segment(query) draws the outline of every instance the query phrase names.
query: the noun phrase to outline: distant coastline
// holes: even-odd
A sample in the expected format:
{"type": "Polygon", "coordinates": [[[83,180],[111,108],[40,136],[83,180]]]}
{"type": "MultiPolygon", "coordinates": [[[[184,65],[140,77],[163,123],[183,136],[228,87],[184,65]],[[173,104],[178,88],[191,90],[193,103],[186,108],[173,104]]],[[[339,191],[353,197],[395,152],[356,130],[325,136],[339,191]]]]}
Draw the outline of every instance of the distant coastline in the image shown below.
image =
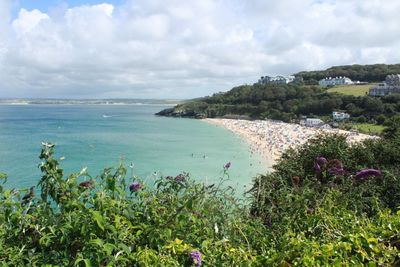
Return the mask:
{"type": "Polygon", "coordinates": [[[165,99],[103,99],[31,99],[5,98],[0,100],[0,105],[62,105],[149,105],[170,106],[180,104],[186,101],[185,100],[165,99]]]}
{"type": "Polygon", "coordinates": [[[236,119],[208,118],[203,120],[207,122],[227,129],[241,137],[246,142],[250,145],[252,151],[260,154],[265,161],[273,165],[283,152],[289,148],[295,148],[303,144],[308,140],[316,136],[321,133],[338,133],[346,135],[349,143],[359,142],[368,139],[380,137],[353,132],[336,129],[320,129],[302,126],[298,124],[286,123],[278,121],[268,120],[244,120],[236,119]]]}

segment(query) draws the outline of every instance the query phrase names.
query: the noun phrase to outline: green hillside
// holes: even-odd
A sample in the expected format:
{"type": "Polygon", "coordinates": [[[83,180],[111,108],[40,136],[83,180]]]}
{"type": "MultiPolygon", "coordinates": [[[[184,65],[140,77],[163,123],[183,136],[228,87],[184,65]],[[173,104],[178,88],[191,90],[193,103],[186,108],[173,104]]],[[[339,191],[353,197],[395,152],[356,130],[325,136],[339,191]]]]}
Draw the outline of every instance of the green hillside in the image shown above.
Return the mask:
{"type": "Polygon", "coordinates": [[[370,84],[360,85],[338,85],[328,89],[327,91],[331,93],[339,93],[347,95],[360,96],[364,96],[367,94],[368,94],[370,88],[376,85],[375,83],[368,83],[370,84]]]}
{"type": "Polygon", "coordinates": [[[225,93],[221,93],[188,102],[160,112],[156,115],[179,117],[202,118],[208,118],[239,115],[254,119],[272,119],[285,121],[287,122],[300,120],[301,116],[321,116],[330,117],[333,110],[343,110],[349,113],[352,119],[363,123],[368,122],[375,123],[377,120],[383,123],[385,119],[400,113],[400,94],[395,94],[382,97],[370,97],[364,93],[368,86],[360,87],[353,86],[332,88],[332,90],[340,90],[340,93],[327,92],[326,89],[318,86],[309,86],[297,84],[271,85],[255,84],[253,85],[244,85],[236,87],[225,93]],[[346,91],[345,95],[341,92],[346,91]]]}

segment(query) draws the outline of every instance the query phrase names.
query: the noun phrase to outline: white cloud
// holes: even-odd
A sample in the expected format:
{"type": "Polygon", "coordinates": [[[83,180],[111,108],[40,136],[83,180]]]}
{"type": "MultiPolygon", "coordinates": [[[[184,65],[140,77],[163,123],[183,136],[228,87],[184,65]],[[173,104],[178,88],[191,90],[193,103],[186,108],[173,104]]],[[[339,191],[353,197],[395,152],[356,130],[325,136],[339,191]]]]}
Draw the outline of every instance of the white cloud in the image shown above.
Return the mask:
{"type": "Polygon", "coordinates": [[[14,29],[15,33],[16,33],[21,36],[23,36],[27,34],[37,27],[42,22],[40,21],[48,20],[49,16],[48,15],[43,13],[36,9],[30,12],[24,9],[21,9],[19,13],[19,14],[18,18],[13,21],[12,25],[14,29]]]}
{"type": "Polygon", "coordinates": [[[180,97],[184,98],[198,96],[229,89],[235,85],[254,82],[259,76],[269,74],[288,74],[302,70],[324,68],[333,65],[359,63],[395,63],[400,61],[398,49],[400,42],[400,17],[397,12],[400,8],[400,2],[393,0],[350,1],[340,0],[333,1],[293,0],[272,1],[258,0],[241,1],[235,0],[195,0],[182,2],[177,0],[128,0],[118,7],[107,3],[96,5],[84,5],[70,8],[64,5],[51,9],[47,14],[42,11],[21,9],[13,20],[10,15],[12,0],[1,0],[0,6],[0,36],[0,97],[180,97]]]}

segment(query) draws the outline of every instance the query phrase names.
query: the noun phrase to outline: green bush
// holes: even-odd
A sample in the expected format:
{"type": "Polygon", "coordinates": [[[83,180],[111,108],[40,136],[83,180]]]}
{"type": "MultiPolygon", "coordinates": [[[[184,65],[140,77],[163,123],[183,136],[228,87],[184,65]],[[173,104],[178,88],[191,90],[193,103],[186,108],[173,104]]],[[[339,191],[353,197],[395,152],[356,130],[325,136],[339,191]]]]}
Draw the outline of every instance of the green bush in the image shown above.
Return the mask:
{"type": "Polygon", "coordinates": [[[399,265],[400,231],[399,225],[400,189],[400,166],[398,162],[400,155],[399,146],[393,146],[398,140],[386,139],[367,141],[363,143],[350,146],[343,135],[323,135],[310,140],[300,148],[286,151],[274,167],[274,172],[256,178],[251,193],[252,207],[251,211],[254,216],[261,218],[272,236],[275,246],[270,252],[271,258],[265,261],[265,265],[272,265],[279,263],[284,265],[313,266],[383,265],[399,265]],[[394,229],[393,224],[397,225],[394,229]]]}
{"type": "Polygon", "coordinates": [[[386,120],[386,116],[383,114],[381,114],[376,117],[377,124],[382,125],[384,124],[386,120]]]}
{"type": "Polygon", "coordinates": [[[367,118],[366,117],[362,115],[363,116],[359,116],[357,119],[357,122],[360,123],[366,123],[367,122],[367,118]]]}

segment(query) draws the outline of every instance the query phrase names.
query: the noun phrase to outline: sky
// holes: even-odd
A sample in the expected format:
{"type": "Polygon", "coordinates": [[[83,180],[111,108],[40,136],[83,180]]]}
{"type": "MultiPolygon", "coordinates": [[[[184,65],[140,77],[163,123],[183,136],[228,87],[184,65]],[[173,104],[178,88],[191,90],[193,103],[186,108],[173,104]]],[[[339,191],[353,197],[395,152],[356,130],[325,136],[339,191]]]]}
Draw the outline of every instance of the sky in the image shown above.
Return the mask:
{"type": "Polygon", "coordinates": [[[186,99],[228,90],[237,85],[255,83],[261,75],[288,75],[304,70],[324,69],[331,66],[353,64],[400,63],[400,1],[396,0],[192,0],[103,0],[0,0],[0,98],[153,98],[186,99]]]}

